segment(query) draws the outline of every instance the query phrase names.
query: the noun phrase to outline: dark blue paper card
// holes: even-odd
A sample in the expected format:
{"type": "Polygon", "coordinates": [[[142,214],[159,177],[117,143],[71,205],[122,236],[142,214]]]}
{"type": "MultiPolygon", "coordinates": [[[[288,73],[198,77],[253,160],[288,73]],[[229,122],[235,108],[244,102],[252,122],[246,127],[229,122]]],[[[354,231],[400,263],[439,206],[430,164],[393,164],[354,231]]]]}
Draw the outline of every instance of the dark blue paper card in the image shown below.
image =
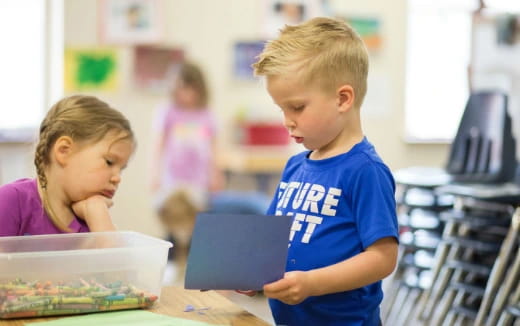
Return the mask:
{"type": "Polygon", "coordinates": [[[201,213],[197,217],[190,248],[187,264],[185,282],[185,289],[255,290],[261,290],[264,284],[270,283],[283,277],[286,263],[290,229],[293,217],[287,216],[217,214],[201,213]]]}

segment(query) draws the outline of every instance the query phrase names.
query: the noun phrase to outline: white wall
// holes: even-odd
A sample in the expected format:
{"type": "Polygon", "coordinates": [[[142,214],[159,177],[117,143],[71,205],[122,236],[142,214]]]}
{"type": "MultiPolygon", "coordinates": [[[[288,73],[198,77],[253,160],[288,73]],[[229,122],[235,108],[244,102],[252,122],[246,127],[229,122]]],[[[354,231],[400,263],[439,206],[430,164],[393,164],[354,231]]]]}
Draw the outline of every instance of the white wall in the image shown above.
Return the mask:
{"type": "MultiPolygon", "coordinates": [[[[236,40],[258,40],[262,21],[262,5],[267,1],[255,0],[231,0],[225,1],[203,0],[165,0],[166,38],[163,44],[183,48],[186,54],[200,64],[207,73],[212,94],[211,103],[218,113],[224,140],[229,139],[230,122],[238,106],[248,105],[262,116],[279,119],[279,111],[273,104],[261,84],[234,81],[231,76],[232,46],[236,40]]],[[[347,14],[365,14],[381,18],[382,23],[383,49],[371,57],[371,74],[384,80],[382,92],[386,95],[382,98],[383,106],[377,109],[365,108],[364,130],[383,158],[392,169],[415,165],[442,166],[446,158],[448,145],[411,145],[404,143],[404,86],[406,11],[406,0],[381,1],[377,0],[351,1],[338,0],[330,2],[341,12],[347,14]]],[[[120,229],[131,229],[157,236],[161,235],[161,229],[152,210],[148,182],[152,132],[151,123],[154,107],[165,98],[157,94],[139,91],[133,87],[131,75],[132,52],[129,46],[120,46],[121,87],[117,92],[95,94],[123,112],[130,119],[138,140],[138,148],[126,171],[113,208],[114,219],[120,229]]],[[[84,0],[65,0],[65,41],[67,46],[93,47],[98,45],[97,16],[98,1],[84,0]]],[[[4,155],[0,146],[0,158],[4,155]]]]}

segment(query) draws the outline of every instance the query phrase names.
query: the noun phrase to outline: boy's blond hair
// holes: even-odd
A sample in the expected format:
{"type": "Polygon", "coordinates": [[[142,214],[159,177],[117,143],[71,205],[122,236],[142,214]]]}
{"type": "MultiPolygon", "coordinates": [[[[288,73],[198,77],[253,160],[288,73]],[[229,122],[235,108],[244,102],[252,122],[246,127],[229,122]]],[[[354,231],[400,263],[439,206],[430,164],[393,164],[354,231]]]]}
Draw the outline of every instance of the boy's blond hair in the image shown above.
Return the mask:
{"type": "Polygon", "coordinates": [[[316,85],[326,92],[335,91],[340,85],[349,84],[355,89],[355,107],[360,107],[367,90],[368,55],[365,45],[357,33],[344,21],[337,19],[319,17],[295,26],[286,25],[281,31],[278,38],[267,43],[263,51],[258,57],[258,61],[252,65],[256,76],[267,76],[294,75],[298,77],[304,85],[316,85]]]}

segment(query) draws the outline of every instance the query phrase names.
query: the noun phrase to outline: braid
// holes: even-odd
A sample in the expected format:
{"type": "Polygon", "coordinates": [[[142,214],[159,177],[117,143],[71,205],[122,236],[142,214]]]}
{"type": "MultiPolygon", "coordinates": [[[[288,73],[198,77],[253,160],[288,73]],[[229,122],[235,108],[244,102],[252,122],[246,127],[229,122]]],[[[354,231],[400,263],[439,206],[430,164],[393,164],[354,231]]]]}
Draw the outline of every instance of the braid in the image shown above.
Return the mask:
{"type": "MultiPolygon", "coordinates": [[[[53,121],[53,116],[49,114],[49,117],[43,121],[40,127],[40,134],[39,141],[36,147],[34,162],[36,169],[39,186],[41,187],[41,191],[43,208],[55,226],[59,229],[66,232],[71,232],[72,230],[68,226],[63,224],[54,211],[49,201],[47,189],[48,181],[45,171],[45,167],[49,164],[49,156],[50,148],[54,139],[52,129],[46,124],[51,124],[53,121]]],[[[54,134],[56,134],[55,130],[54,134]]]]}
{"type": "Polygon", "coordinates": [[[47,185],[47,180],[46,176],[44,172],[44,168],[46,163],[46,159],[48,151],[48,133],[49,132],[45,131],[40,134],[40,140],[36,147],[35,154],[34,162],[36,169],[38,180],[42,189],[46,189],[47,185]]]}
{"type": "Polygon", "coordinates": [[[118,111],[112,108],[106,103],[92,96],[76,95],[64,98],[55,104],[48,112],[40,126],[38,143],[35,149],[34,163],[36,168],[37,178],[41,193],[43,208],[54,225],[61,230],[65,232],[73,232],[62,221],[57,215],[51,206],[49,198],[49,180],[54,186],[58,187],[61,185],[55,185],[46,173],[51,163],[51,155],[52,149],[58,139],[62,136],[67,136],[73,139],[73,141],[83,141],[96,142],[100,140],[110,131],[118,131],[123,132],[125,136],[123,137],[135,141],[133,133],[128,120],[118,111]]]}

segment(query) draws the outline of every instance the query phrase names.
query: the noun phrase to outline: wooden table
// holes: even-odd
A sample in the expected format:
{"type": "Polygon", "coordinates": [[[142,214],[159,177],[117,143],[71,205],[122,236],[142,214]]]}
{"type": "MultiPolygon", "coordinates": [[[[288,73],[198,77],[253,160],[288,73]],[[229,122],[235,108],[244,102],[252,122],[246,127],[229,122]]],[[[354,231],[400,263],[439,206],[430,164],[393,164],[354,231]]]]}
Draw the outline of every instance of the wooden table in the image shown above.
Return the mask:
{"type": "MultiPolygon", "coordinates": [[[[268,326],[268,323],[240,307],[223,296],[213,291],[202,292],[197,290],[186,290],[179,287],[170,286],[163,288],[161,293],[160,302],[156,303],[149,311],[170,316],[206,322],[212,324],[219,324],[237,326],[268,326]],[[205,314],[200,314],[194,311],[190,312],[183,312],[188,304],[196,308],[208,307],[209,309],[203,311],[205,314]]],[[[22,326],[26,323],[33,322],[50,320],[60,318],[67,318],[67,316],[49,318],[33,318],[4,320],[0,320],[0,326],[22,326]]]]}

